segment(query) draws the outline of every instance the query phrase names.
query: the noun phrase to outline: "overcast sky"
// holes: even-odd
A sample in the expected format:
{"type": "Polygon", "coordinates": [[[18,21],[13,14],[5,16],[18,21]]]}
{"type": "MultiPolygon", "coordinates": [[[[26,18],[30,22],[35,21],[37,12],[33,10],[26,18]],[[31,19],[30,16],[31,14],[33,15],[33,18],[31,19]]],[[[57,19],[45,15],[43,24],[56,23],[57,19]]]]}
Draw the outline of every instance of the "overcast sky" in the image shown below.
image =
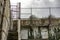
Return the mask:
{"type": "MultiPolygon", "coordinates": [[[[39,8],[44,7],[42,8],[53,7],[60,7],[60,0],[11,0],[11,5],[18,4],[16,3],[21,2],[21,8],[39,8]]],[[[41,18],[44,17],[48,17],[49,13],[49,9],[33,9],[32,12],[32,14],[36,16],[37,17],[41,18]]],[[[51,10],[51,14],[56,17],[60,17],[60,8],[52,8],[51,10]]],[[[30,13],[31,10],[27,9],[23,9],[21,10],[22,14],[23,12],[27,13],[25,12],[30,13]]],[[[22,18],[27,17],[31,16],[30,15],[30,14],[26,16],[26,15],[21,14],[22,16],[22,18]]]]}

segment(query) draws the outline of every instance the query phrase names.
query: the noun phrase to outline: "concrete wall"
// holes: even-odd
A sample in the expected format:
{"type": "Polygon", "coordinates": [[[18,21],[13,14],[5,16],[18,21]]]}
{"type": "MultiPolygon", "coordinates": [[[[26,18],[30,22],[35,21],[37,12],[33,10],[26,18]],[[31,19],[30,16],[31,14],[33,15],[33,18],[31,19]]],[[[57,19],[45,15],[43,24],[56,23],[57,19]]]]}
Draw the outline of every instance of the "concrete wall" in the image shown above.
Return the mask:
{"type": "MultiPolygon", "coordinates": [[[[48,39],[48,29],[42,27],[42,28],[40,28],[40,30],[38,30],[38,27],[32,27],[33,30],[33,33],[32,32],[34,39],[39,39],[40,37],[41,36],[42,39],[48,39]],[[40,34],[39,31],[41,32],[41,35],[40,34]],[[41,31],[40,31],[41,30],[41,31]]],[[[21,39],[28,39],[28,33],[29,31],[28,31],[29,29],[26,28],[21,29],[21,39]]]]}
{"type": "Polygon", "coordinates": [[[21,32],[21,39],[28,39],[28,29],[22,29],[21,32]]]}
{"type": "MultiPolygon", "coordinates": [[[[32,24],[33,24],[37,26],[46,25],[46,27],[49,23],[49,19],[47,18],[43,18],[39,19],[32,19],[32,24]]],[[[51,23],[50,21],[51,25],[58,25],[60,22],[60,18],[51,18],[51,23]]],[[[21,25],[29,25],[31,21],[28,19],[24,20],[23,18],[21,21],[21,25]]]]}

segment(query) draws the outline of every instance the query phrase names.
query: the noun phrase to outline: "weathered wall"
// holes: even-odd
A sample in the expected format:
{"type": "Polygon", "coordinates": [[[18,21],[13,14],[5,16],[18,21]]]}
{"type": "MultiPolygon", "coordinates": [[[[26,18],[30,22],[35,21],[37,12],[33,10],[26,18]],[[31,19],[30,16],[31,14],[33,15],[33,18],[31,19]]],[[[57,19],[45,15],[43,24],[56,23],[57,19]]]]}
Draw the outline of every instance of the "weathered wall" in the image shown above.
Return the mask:
{"type": "MultiPolygon", "coordinates": [[[[33,25],[40,26],[47,26],[49,23],[49,19],[47,18],[44,18],[40,19],[32,19],[32,21],[28,19],[26,20],[22,19],[21,21],[21,25],[28,25],[32,22],[33,25]]],[[[60,18],[51,18],[50,23],[52,25],[58,25],[60,22],[60,18]]]]}
{"type": "Polygon", "coordinates": [[[2,34],[2,39],[0,40],[6,40],[7,38],[8,32],[10,25],[10,0],[6,0],[6,3],[4,13],[3,24],[2,31],[3,29],[2,34]]]}
{"type": "Polygon", "coordinates": [[[5,0],[0,0],[0,23],[1,25],[1,21],[2,17],[1,19],[3,13],[4,1],[5,0]]]}
{"type": "MultiPolygon", "coordinates": [[[[48,24],[49,24],[49,19],[45,19],[45,18],[44,19],[42,18],[42,19],[39,19],[40,20],[36,19],[36,20],[32,20],[32,23],[31,24],[34,24],[34,25],[32,25],[32,29],[33,29],[33,35],[34,35],[34,39],[38,38],[38,34],[40,36],[39,32],[38,32],[38,28],[39,26],[42,27],[41,29],[41,31],[39,30],[41,32],[41,35],[44,40],[45,38],[48,39],[48,36],[49,34],[52,34],[52,36],[57,35],[54,33],[55,28],[57,29],[57,28],[59,28],[60,19],[59,18],[56,19],[56,18],[51,18],[50,22],[51,24],[49,25],[50,27],[49,27],[49,34],[48,34],[48,28],[46,29],[46,27],[43,27],[43,26],[47,26],[48,27],[48,24]]],[[[31,21],[30,20],[21,20],[21,25],[23,25],[21,26],[22,27],[22,26],[30,25],[30,23],[31,21]]],[[[23,31],[22,32],[23,34],[26,34],[26,35],[23,35],[23,36],[28,36],[28,33],[23,33],[23,31]]],[[[24,31],[25,32],[29,30],[24,31]]],[[[21,29],[22,31],[23,29],[21,29]]],[[[29,27],[29,26],[28,26],[29,27]]],[[[22,35],[21,36],[22,36],[22,35]]]]}

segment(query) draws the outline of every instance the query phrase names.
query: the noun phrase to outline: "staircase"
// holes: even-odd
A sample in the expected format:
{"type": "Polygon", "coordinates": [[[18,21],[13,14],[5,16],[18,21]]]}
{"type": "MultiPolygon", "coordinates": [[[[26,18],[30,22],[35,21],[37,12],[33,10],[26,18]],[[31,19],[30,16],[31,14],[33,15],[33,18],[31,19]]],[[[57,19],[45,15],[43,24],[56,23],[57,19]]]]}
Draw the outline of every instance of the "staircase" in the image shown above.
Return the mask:
{"type": "Polygon", "coordinates": [[[7,40],[18,40],[18,36],[17,27],[17,21],[14,21],[13,24],[13,28],[14,29],[10,30],[9,29],[8,36],[7,40]]]}
{"type": "Polygon", "coordinates": [[[15,32],[11,31],[8,33],[8,37],[7,40],[18,40],[18,32],[15,32]]]}

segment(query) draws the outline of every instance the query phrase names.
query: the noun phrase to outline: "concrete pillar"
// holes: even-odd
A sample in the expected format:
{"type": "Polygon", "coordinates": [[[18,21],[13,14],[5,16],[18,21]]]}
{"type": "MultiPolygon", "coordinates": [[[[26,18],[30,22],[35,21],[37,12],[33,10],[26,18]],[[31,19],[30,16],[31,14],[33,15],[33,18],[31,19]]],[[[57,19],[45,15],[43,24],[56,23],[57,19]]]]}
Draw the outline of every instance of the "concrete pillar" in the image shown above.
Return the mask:
{"type": "Polygon", "coordinates": [[[20,19],[18,19],[18,40],[21,40],[21,36],[20,33],[21,35],[20,30],[21,27],[20,23],[20,19]]]}

